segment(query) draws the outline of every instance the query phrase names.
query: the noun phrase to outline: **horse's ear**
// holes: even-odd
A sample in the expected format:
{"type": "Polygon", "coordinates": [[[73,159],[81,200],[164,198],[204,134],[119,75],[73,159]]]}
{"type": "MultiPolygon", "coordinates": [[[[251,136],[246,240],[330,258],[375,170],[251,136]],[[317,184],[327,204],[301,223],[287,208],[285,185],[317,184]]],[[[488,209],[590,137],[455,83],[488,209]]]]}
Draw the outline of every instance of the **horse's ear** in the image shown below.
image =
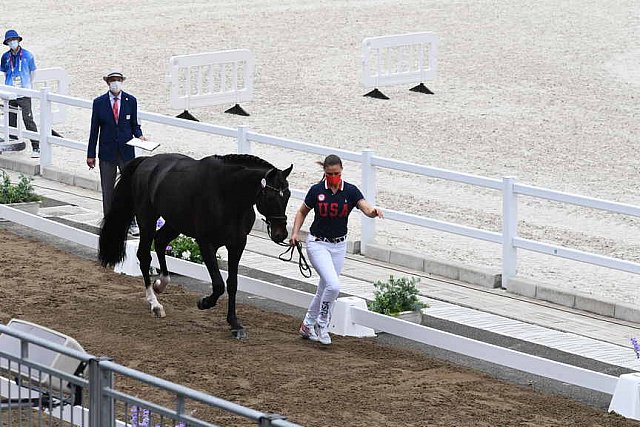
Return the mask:
{"type": "Polygon", "coordinates": [[[288,177],[292,170],[293,166],[293,164],[290,164],[292,165],[288,168],[282,171],[283,177],[286,179],[288,177]]]}

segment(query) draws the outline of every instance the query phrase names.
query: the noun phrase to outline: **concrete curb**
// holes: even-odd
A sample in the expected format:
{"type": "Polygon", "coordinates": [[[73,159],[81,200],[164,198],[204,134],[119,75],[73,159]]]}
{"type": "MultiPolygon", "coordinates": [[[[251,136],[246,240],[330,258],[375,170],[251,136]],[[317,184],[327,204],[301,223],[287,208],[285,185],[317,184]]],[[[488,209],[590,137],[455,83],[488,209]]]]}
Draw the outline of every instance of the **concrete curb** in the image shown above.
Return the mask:
{"type": "Polygon", "coordinates": [[[616,301],[607,298],[597,297],[578,291],[559,290],[550,285],[532,281],[527,279],[519,278],[512,278],[507,281],[507,291],[511,293],[549,302],[568,307],[578,310],[636,323],[640,323],[640,309],[630,304],[616,301]]]}
{"type": "Polygon", "coordinates": [[[36,159],[32,160],[32,161],[5,155],[0,155],[0,168],[4,168],[27,175],[31,176],[40,174],[40,166],[36,159]]]}
{"type": "MultiPolygon", "coordinates": [[[[386,246],[371,244],[362,249],[360,241],[348,241],[347,252],[354,254],[362,253],[365,257],[414,270],[488,288],[501,288],[501,274],[493,272],[485,268],[420,256],[413,252],[397,250],[386,246]]],[[[596,297],[578,291],[572,292],[557,289],[550,285],[519,278],[509,279],[506,290],[511,293],[549,302],[587,312],[640,324],[640,309],[630,304],[596,297]]],[[[46,167],[41,169],[37,160],[13,159],[0,155],[0,168],[5,168],[28,175],[39,175],[51,180],[99,192],[101,182],[70,173],[55,167],[46,167]]],[[[266,233],[266,226],[261,217],[257,217],[252,230],[266,233]]],[[[306,238],[306,233],[301,237],[306,238]]]]}
{"type": "Polygon", "coordinates": [[[387,263],[402,266],[414,270],[484,287],[489,288],[496,288],[501,287],[501,274],[497,274],[485,268],[431,258],[412,252],[396,250],[386,246],[370,244],[366,245],[364,254],[366,257],[387,263]]]}

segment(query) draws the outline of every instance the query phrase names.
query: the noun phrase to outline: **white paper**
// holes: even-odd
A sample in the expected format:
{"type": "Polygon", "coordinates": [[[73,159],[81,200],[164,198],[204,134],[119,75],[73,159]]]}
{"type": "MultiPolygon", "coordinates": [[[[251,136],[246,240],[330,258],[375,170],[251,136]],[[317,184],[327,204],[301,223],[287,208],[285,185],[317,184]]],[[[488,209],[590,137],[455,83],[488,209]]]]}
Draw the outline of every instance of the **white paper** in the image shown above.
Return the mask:
{"type": "Polygon", "coordinates": [[[159,143],[147,140],[144,141],[138,138],[132,138],[131,140],[127,142],[127,145],[144,149],[144,150],[151,151],[155,150],[160,144],[159,143]]]}

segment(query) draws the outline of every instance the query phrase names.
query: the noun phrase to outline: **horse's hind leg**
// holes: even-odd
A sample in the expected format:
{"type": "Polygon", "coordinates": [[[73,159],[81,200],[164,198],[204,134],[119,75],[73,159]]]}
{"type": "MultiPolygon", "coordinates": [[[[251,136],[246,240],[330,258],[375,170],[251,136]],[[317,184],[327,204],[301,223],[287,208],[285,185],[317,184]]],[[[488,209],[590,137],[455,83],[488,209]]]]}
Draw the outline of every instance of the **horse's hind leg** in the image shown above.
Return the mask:
{"type": "Polygon", "coordinates": [[[219,269],[216,257],[217,248],[209,243],[203,243],[199,241],[198,243],[202,254],[203,260],[209,273],[212,283],[212,294],[201,298],[197,303],[197,307],[202,310],[211,308],[215,306],[219,297],[224,293],[224,282],[219,269]]]}
{"type": "Polygon", "coordinates": [[[165,251],[168,244],[179,235],[179,232],[166,223],[161,229],[157,231],[154,239],[155,243],[155,251],[157,255],[161,272],[161,276],[154,281],[152,289],[158,293],[162,293],[168,285],[170,281],[169,273],[167,268],[165,251]]]}
{"type": "Polygon", "coordinates": [[[138,247],[137,256],[139,261],[142,274],[144,279],[146,299],[150,306],[152,312],[158,317],[165,317],[166,315],[163,307],[158,301],[151,285],[150,277],[151,253],[151,245],[155,231],[155,219],[150,226],[149,221],[143,220],[142,222],[138,217],[140,232],[140,239],[138,247]]]}

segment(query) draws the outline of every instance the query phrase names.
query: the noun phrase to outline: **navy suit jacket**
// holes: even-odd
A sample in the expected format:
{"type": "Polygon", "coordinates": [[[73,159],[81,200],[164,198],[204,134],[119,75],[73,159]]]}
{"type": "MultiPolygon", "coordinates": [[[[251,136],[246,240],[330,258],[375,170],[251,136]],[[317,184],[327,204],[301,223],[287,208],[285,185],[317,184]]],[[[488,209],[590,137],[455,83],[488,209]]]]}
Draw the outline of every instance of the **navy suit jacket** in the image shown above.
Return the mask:
{"type": "Polygon", "coordinates": [[[142,136],[142,132],[137,119],[137,101],[135,97],[122,91],[120,98],[119,119],[116,125],[108,92],[96,98],[93,102],[90,134],[87,154],[88,158],[96,158],[96,146],[99,140],[98,158],[105,161],[116,161],[116,154],[120,153],[121,157],[126,163],[135,157],[134,147],[125,144],[133,138],[142,136]]]}

